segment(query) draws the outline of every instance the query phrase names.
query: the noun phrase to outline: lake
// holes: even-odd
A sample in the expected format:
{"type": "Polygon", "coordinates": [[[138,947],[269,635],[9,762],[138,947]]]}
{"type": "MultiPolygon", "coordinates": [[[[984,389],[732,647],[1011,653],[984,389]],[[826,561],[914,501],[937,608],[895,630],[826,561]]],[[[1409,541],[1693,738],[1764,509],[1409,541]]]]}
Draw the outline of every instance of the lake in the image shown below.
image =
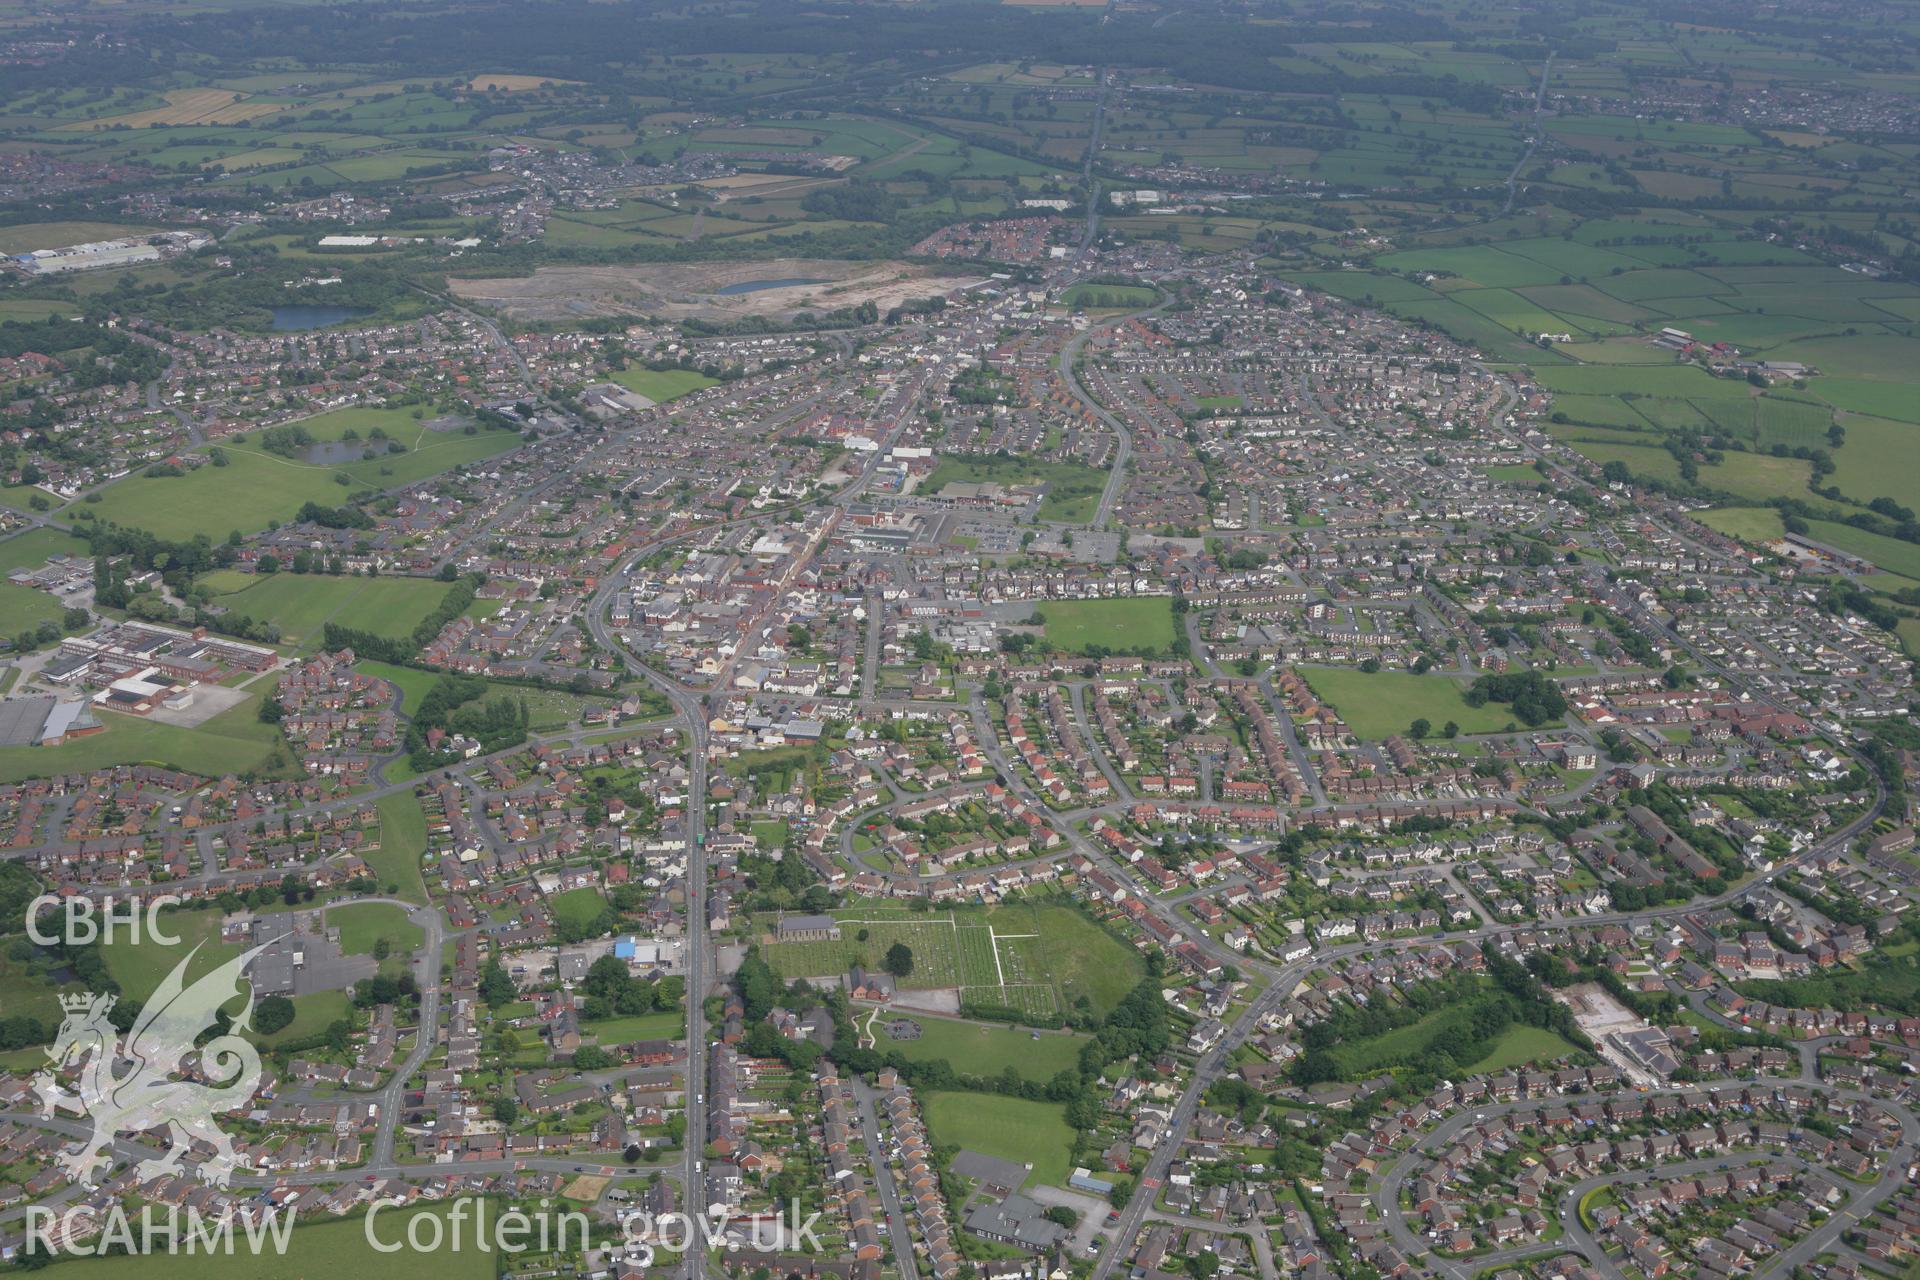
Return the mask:
{"type": "Polygon", "coordinates": [[[772,289],[823,284],[829,282],[821,279],[793,278],[784,278],[741,282],[725,286],[715,291],[716,296],[736,295],[772,289]]]}
{"type": "Polygon", "coordinates": [[[363,318],[373,314],[373,309],[341,306],[295,305],[272,308],[271,328],[275,331],[299,331],[321,328],[363,318]]]}

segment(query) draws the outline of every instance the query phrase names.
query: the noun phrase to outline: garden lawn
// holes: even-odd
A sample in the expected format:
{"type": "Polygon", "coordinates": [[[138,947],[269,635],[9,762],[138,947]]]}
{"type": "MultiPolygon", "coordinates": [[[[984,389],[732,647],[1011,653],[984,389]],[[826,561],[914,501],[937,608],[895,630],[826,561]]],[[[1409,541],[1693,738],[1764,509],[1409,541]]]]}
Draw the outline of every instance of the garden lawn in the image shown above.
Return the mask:
{"type": "Polygon", "coordinates": [[[1031,1101],[994,1094],[931,1091],[922,1096],[925,1121],[936,1145],[950,1145],[1030,1166],[1030,1173],[1023,1185],[1065,1186],[1069,1174],[1068,1155],[1073,1139],[1062,1104],[1031,1101]]]}
{"type": "Polygon", "coordinates": [[[1465,703],[1462,685],[1447,676],[1389,672],[1365,673],[1355,668],[1297,667],[1317,695],[1336,710],[1358,738],[1376,740],[1407,732],[1413,719],[1427,718],[1435,735],[1451,719],[1466,734],[1501,732],[1509,722],[1519,723],[1508,705],[1491,702],[1477,709],[1465,703]]]}
{"type": "Polygon", "coordinates": [[[1045,621],[1045,636],[1052,648],[1084,654],[1098,648],[1118,653],[1139,652],[1161,655],[1168,653],[1176,636],[1173,602],[1167,598],[1143,597],[1113,600],[1047,601],[1035,610],[1045,621]]]}

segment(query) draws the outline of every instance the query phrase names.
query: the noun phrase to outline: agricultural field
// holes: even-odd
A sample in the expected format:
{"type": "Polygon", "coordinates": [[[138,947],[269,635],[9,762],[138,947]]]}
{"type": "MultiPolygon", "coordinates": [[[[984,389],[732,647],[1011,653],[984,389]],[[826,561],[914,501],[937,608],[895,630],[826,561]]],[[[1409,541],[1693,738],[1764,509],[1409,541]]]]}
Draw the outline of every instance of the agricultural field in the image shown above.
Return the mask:
{"type": "Polygon", "coordinates": [[[1103,651],[1119,653],[1142,652],[1159,655],[1169,652],[1176,635],[1176,622],[1171,599],[1154,597],[1126,599],[1077,601],[1046,601],[1035,609],[1044,620],[1046,640],[1050,646],[1063,651],[1084,653],[1103,651]]]}

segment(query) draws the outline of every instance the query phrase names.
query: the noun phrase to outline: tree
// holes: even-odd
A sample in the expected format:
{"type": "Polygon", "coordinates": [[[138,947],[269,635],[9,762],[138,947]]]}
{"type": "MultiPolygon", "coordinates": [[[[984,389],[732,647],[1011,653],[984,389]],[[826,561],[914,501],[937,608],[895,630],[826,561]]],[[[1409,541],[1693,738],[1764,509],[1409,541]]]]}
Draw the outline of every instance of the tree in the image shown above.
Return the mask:
{"type": "Polygon", "coordinates": [[[1412,721],[1409,729],[1410,735],[1417,740],[1426,738],[1431,731],[1431,724],[1426,718],[1417,718],[1412,721]]]}
{"type": "Polygon", "coordinates": [[[516,1099],[510,1096],[497,1098],[493,1103],[492,1110],[494,1119],[504,1125],[512,1125],[518,1120],[519,1106],[516,1099]]]}
{"type": "Polygon", "coordinates": [[[284,996],[275,995],[262,998],[254,1008],[253,1028],[262,1035],[271,1035],[286,1028],[294,1021],[296,1010],[291,1000],[284,996]]]}
{"type": "Polygon", "coordinates": [[[491,1008],[498,1008],[516,1000],[517,992],[513,982],[496,956],[490,960],[481,977],[478,989],[481,996],[491,1008]]]}
{"type": "Polygon", "coordinates": [[[895,943],[888,949],[883,962],[883,968],[896,978],[903,979],[913,971],[914,959],[911,949],[905,943],[895,943]]]}

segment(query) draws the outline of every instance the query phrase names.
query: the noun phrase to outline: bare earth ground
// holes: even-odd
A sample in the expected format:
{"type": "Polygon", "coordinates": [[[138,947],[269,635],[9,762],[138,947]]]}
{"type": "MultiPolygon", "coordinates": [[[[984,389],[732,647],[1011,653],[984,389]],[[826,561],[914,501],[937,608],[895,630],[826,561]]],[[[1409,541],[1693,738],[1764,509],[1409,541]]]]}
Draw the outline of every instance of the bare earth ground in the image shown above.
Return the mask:
{"type": "Polygon", "coordinates": [[[483,304],[515,320],[559,320],[589,316],[644,315],[669,320],[695,318],[714,322],[752,317],[789,318],[801,311],[826,312],[872,301],[882,312],[909,300],[933,296],[979,279],[940,274],[936,268],[894,261],[858,262],[793,258],[746,262],[544,267],[527,277],[448,280],[449,286],[462,299],[483,304]],[[715,291],[737,283],[778,279],[804,279],[824,282],[721,296],[715,291]]]}

